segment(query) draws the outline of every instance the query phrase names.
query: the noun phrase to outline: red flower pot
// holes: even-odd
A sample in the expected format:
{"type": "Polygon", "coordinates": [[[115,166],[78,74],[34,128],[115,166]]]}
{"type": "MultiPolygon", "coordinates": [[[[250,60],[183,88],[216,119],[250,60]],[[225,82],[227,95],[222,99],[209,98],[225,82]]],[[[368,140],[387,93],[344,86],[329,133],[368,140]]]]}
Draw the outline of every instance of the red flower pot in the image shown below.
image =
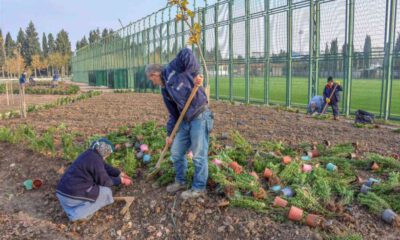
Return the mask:
{"type": "Polygon", "coordinates": [[[255,171],[253,171],[249,174],[252,176],[257,180],[259,180],[259,177],[255,171]]]}
{"type": "Polygon", "coordinates": [[[42,180],[38,179],[34,179],[33,182],[32,186],[33,186],[34,189],[37,189],[41,187],[43,183],[42,180]]]}
{"type": "Polygon", "coordinates": [[[273,204],[273,206],[285,208],[288,204],[288,201],[284,200],[284,199],[278,196],[276,197],[275,198],[273,204]]]}
{"type": "Polygon", "coordinates": [[[376,162],[372,162],[370,166],[370,169],[374,171],[378,170],[380,167],[376,162]]]}
{"type": "Polygon", "coordinates": [[[308,214],[306,218],[306,222],[307,226],[315,228],[316,227],[321,224],[322,219],[321,218],[320,216],[312,214],[308,214]]]}
{"type": "Polygon", "coordinates": [[[303,214],[303,210],[294,206],[292,206],[289,211],[288,215],[288,219],[294,221],[301,221],[302,219],[303,214]]]}
{"type": "Polygon", "coordinates": [[[291,163],[292,159],[290,156],[284,156],[282,159],[283,164],[287,165],[291,163]]]}
{"type": "Polygon", "coordinates": [[[241,173],[243,169],[242,166],[241,166],[235,161],[231,163],[227,166],[230,167],[232,170],[233,168],[233,170],[236,174],[240,174],[241,173]]]}
{"type": "Polygon", "coordinates": [[[252,193],[254,198],[259,199],[265,199],[267,194],[266,195],[266,191],[262,188],[261,189],[261,186],[257,192],[254,192],[252,193]]]}
{"type": "Polygon", "coordinates": [[[318,150],[314,149],[315,150],[312,150],[308,152],[308,156],[311,158],[315,158],[320,156],[320,154],[318,150]]]}
{"type": "Polygon", "coordinates": [[[272,177],[273,173],[273,171],[271,169],[267,168],[265,168],[263,176],[266,178],[268,178],[272,177]]]}

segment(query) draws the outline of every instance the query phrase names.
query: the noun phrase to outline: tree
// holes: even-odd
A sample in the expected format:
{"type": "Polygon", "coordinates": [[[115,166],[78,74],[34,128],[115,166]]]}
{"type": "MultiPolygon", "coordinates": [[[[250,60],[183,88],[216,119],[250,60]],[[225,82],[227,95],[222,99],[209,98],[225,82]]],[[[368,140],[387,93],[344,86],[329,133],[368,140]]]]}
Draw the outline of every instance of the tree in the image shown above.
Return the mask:
{"type": "Polygon", "coordinates": [[[49,48],[46,35],[47,34],[43,33],[42,38],[42,49],[43,55],[44,57],[48,57],[49,49],[49,48]]]}
{"type": "Polygon", "coordinates": [[[39,41],[38,34],[32,21],[30,21],[27,28],[26,29],[26,33],[24,45],[23,50],[24,48],[24,58],[27,65],[31,65],[32,60],[32,56],[40,54],[40,45],[39,41]]]}
{"type": "Polygon", "coordinates": [[[104,28],[102,32],[102,36],[100,36],[104,39],[108,37],[109,36],[109,32],[107,28],[104,28]]]}
{"type": "Polygon", "coordinates": [[[61,69],[61,68],[63,65],[63,59],[62,55],[58,52],[55,52],[49,55],[49,64],[52,68],[53,70],[53,74],[54,72],[54,68],[61,69]]]}
{"type": "Polygon", "coordinates": [[[368,35],[366,35],[364,46],[364,53],[363,51],[364,67],[365,69],[369,69],[370,65],[371,55],[372,50],[371,37],[368,35]]]}
{"type": "Polygon", "coordinates": [[[89,44],[85,36],[84,36],[81,41],[80,44],[81,48],[87,46],[89,44]]]}
{"type": "Polygon", "coordinates": [[[337,69],[338,65],[338,42],[337,38],[333,40],[332,39],[330,51],[330,55],[333,57],[332,64],[332,75],[335,76],[336,76],[337,69]]]}
{"type": "Polygon", "coordinates": [[[17,36],[16,47],[20,48],[20,53],[23,55],[21,56],[25,56],[25,52],[26,48],[25,43],[25,34],[21,27],[20,29],[17,36]]]}
{"type": "Polygon", "coordinates": [[[93,30],[89,32],[89,43],[92,44],[100,39],[100,30],[98,28],[95,30],[93,30]]]}
{"type": "Polygon", "coordinates": [[[11,58],[12,58],[14,53],[13,50],[16,45],[16,44],[12,38],[10,33],[8,32],[6,36],[5,43],[5,45],[6,57],[11,58]]]}
{"type": "Polygon", "coordinates": [[[71,44],[69,40],[68,33],[63,29],[57,34],[56,43],[56,51],[62,54],[63,55],[70,55],[71,53],[71,44]]]}
{"type": "Polygon", "coordinates": [[[4,73],[5,61],[6,57],[5,54],[4,41],[1,29],[0,30],[0,66],[2,74],[2,77],[4,77],[4,73]]]}
{"type": "Polygon", "coordinates": [[[48,35],[48,55],[49,55],[55,52],[56,47],[55,44],[54,38],[52,34],[50,32],[48,35]]]}
{"type": "Polygon", "coordinates": [[[34,71],[35,75],[36,78],[37,76],[37,70],[41,68],[42,64],[41,63],[41,59],[39,54],[35,54],[37,55],[33,55],[32,58],[30,66],[31,66],[33,71],[34,71]]]}

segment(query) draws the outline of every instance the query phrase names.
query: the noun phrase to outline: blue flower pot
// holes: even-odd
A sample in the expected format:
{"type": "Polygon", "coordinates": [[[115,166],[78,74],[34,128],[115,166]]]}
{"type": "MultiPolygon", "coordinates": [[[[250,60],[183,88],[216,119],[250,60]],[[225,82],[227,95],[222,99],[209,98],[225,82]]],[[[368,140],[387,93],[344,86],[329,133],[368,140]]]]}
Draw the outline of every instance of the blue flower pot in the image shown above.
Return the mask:
{"type": "Polygon", "coordinates": [[[145,154],[143,157],[143,161],[146,165],[147,164],[151,161],[151,156],[149,154],[145,154]]]}
{"type": "Polygon", "coordinates": [[[294,192],[290,187],[286,187],[281,190],[282,194],[286,197],[293,197],[294,193],[294,192]]]}
{"type": "Polygon", "coordinates": [[[394,220],[397,216],[397,215],[394,211],[390,209],[387,209],[382,212],[382,216],[381,216],[383,220],[387,223],[392,224],[394,220]]]}
{"type": "Polygon", "coordinates": [[[367,194],[371,189],[372,188],[366,185],[364,183],[361,187],[360,192],[364,194],[367,194]]]}
{"type": "Polygon", "coordinates": [[[281,190],[281,186],[277,185],[276,185],[272,187],[271,186],[271,190],[274,192],[279,192],[281,190]]]}
{"type": "Polygon", "coordinates": [[[329,163],[326,165],[326,169],[331,172],[332,172],[337,170],[337,166],[332,163],[329,163]]]}

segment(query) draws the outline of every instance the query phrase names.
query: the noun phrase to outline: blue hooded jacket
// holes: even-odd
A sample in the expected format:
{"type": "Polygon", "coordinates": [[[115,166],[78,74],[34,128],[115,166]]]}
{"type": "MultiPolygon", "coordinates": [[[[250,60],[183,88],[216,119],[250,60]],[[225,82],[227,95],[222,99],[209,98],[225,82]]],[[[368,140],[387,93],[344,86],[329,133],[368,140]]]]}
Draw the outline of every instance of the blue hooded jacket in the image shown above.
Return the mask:
{"type": "Polygon", "coordinates": [[[96,150],[90,149],[80,155],[67,170],[58,184],[56,192],[62,195],[70,198],[84,200],[94,202],[97,198],[99,194],[99,186],[112,187],[110,186],[122,184],[119,176],[121,172],[117,169],[105,163],[101,155],[96,150]]]}
{"type": "Polygon", "coordinates": [[[26,75],[24,74],[23,73],[19,79],[19,84],[23,84],[26,83],[26,75]]]}
{"type": "Polygon", "coordinates": [[[333,95],[330,104],[335,104],[339,102],[340,100],[340,91],[343,91],[342,87],[339,85],[335,83],[332,87],[327,84],[324,89],[323,94],[325,99],[330,97],[331,93],[332,95],[333,90],[335,87],[337,85],[337,87],[334,94],[333,95]]]}
{"type": "MultiPolygon", "coordinates": [[[[183,110],[185,104],[191,93],[194,86],[193,78],[199,74],[200,66],[197,61],[191,50],[187,48],[180,51],[174,60],[173,60],[166,66],[162,72],[162,80],[165,86],[161,89],[162,96],[169,113],[169,118],[167,124],[167,134],[170,135],[182,110],[183,110]]],[[[185,121],[189,122],[199,114],[204,111],[208,103],[207,97],[203,88],[200,87],[192,101],[184,117],[185,121]]]]}

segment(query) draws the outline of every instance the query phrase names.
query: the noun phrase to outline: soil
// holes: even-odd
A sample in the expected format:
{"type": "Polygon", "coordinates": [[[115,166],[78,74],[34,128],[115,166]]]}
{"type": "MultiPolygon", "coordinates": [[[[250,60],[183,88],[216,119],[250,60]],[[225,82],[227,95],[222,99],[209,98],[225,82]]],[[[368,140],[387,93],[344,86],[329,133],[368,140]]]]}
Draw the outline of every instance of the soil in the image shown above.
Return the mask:
{"type": "MultiPolygon", "coordinates": [[[[31,105],[44,104],[54,102],[59,98],[64,96],[56,95],[31,95],[27,94],[25,96],[26,98],[26,102],[27,106],[31,105]]],[[[14,101],[12,101],[12,97],[13,96],[9,95],[10,104],[11,105],[7,106],[7,99],[5,94],[1,94],[0,97],[0,112],[5,112],[13,110],[19,110],[20,108],[20,99],[18,94],[14,94],[14,101]]]]}
{"type": "MultiPolygon", "coordinates": [[[[144,170],[139,169],[133,186],[113,189],[114,196],[134,196],[135,200],[131,207],[128,215],[122,216],[119,212],[124,204],[117,202],[101,210],[89,221],[82,223],[69,223],[56,198],[54,191],[60,176],[60,170],[69,166],[64,160],[45,156],[31,151],[22,145],[12,145],[0,142],[0,239],[185,239],[324,239],[327,235],[336,236],[359,233],[366,239],[400,239],[400,230],[386,224],[376,216],[369,214],[362,208],[355,206],[346,210],[344,215],[325,222],[324,229],[313,229],[298,223],[276,221],[284,218],[282,214],[270,209],[268,214],[258,213],[250,210],[217,206],[224,199],[211,191],[205,197],[190,201],[182,201],[178,195],[170,195],[165,192],[165,188],[152,188],[151,183],[144,180],[144,170]],[[27,191],[22,186],[22,181],[39,177],[44,183],[40,189],[27,191]]],[[[263,140],[281,140],[291,144],[303,142],[330,140],[332,144],[358,141],[363,151],[374,151],[384,154],[399,151],[400,135],[387,128],[359,129],[344,121],[320,120],[309,118],[302,114],[283,111],[262,106],[235,105],[221,102],[212,102],[211,107],[215,114],[215,127],[214,134],[219,135],[235,128],[253,143],[263,140]]],[[[64,123],[74,132],[80,132],[84,136],[95,134],[104,134],[121,126],[154,120],[163,125],[168,117],[160,95],[131,93],[121,94],[105,93],[99,96],[72,104],[30,114],[28,119],[12,119],[0,121],[0,125],[15,126],[22,123],[28,123],[40,131],[64,123]]]]}

